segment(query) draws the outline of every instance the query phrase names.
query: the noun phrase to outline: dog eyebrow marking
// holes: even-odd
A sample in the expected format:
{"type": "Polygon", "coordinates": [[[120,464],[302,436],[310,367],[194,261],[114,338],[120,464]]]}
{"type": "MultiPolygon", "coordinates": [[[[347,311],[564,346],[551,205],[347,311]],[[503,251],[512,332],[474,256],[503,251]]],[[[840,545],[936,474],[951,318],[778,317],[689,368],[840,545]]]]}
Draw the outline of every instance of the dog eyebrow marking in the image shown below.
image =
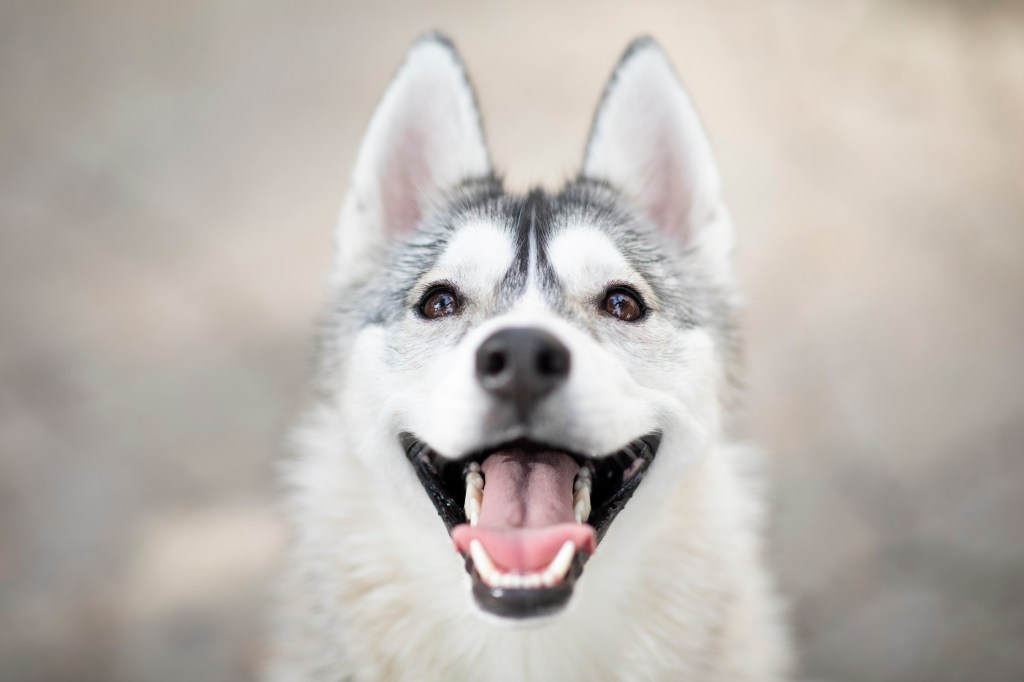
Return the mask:
{"type": "Polygon", "coordinates": [[[433,267],[420,280],[449,279],[476,296],[492,291],[512,264],[515,257],[514,248],[506,232],[492,221],[483,219],[472,219],[456,231],[433,267]]]}
{"type": "Polygon", "coordinates": [[[641,276],[612,240],[603,231],[578,225],[570,225],[560,231],[551,239],[548,250],[549,259],[557,278],[571,296],[583,298],[597,294],[611,281],[627,282],[636,287],[641,295],[651,301],[653,294],[645,278],[641,276]]]}

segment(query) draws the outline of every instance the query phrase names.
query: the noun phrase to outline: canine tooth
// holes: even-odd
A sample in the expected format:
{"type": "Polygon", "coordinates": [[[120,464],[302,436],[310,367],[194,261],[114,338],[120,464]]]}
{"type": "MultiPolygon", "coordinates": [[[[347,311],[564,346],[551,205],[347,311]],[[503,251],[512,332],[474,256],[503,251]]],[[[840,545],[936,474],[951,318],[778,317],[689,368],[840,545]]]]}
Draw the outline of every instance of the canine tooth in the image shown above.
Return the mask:
{"type": "Polygon", "coordinates": [[[482,502],[481,494],[470,487],[467,491],[464,507],[464,511],[471,526],[476,526],[477,524],[482,502]]]}
{"type": "Polygon", "coordinates": [[[542,574],[542,579],[544,586],[551,587],[565,577],[571,565],[575,552],[575,545],[571,540],[567,540],[560,549],[555,557],[542,574]]]}
{"type": "Polygon", "coordinates": [[[494,586],[500,580],[501,576],[484,548],[478,539],[470,541],[470,554],[478,573],[483,581],[490,586],[494,586]]]}
{"type": "MultiPolygon", "coordinates": [[[[574,513],[577,522],[582,523],[588,520],[591,510],[591,491],[590,478],[583,480],[583,484],[579,486],[574,495],[573,502],[574,513]]],[[[576,481],[580,482],[581,478],[576,481]]]]}
{"type": "Polygon", "coordinates": [[[465,505],[465,513],[471,526],[476,526],[478,522],[480,509],[480,502],[475,498],[468,496],[465,505]]]}
{"type": "Polygon", "coordinates": [[[592,473],[589,467],[585,466],[581,466],[574,481],[574,490],[573,505],[576,522],[581,523],[588,520],[591,509],[591,505],[590,498],[592,486],[592,473]]]}
{"type": "Polygon", "coordinates": [[[464,510],[469,521],[472,526],[476,526],[482,502],[483,479],[480,473],[476,471],[470,471],[466,476],[466,492],[464,506],[464,510]]]}
{"type": "Polygon", "coordinates": [[[589,518],[591,507],[589,491],[585,494],[578,494],[574,499],[574,512],[576,523],[585,523],[589,518]]]}

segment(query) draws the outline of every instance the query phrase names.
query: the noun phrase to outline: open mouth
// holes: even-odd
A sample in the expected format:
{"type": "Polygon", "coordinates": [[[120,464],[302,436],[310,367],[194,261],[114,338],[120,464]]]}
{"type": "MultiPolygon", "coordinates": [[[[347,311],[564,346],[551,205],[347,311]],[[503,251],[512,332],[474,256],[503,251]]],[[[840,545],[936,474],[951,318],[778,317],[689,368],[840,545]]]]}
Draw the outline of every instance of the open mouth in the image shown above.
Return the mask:
{"type": "Polygon", "coordinates": [[[475,452],[454,461],[440,456],[410,433],[402,433],[399,438],[420,480],[450,534],[458,551],[464,556],[478,605],[492,614],[513,618],[528,618],[555,613],[568,603],[574,584],[616,515],[624,508],[656,455],[661,439],[660,433],[651,433],[606,456],[592,457],[523,439],[475,452]]]}

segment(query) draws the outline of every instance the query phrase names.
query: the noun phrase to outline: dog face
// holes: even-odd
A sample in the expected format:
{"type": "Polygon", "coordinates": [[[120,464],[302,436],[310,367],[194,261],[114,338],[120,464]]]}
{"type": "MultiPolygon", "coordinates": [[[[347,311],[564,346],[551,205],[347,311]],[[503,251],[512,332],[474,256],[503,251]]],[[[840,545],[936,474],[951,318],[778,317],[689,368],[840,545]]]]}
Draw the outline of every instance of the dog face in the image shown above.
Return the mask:
{"type": "Polygon", "coordinates": [[[676,481],[718,432],[732,349],[731,229],[708,144],[692,107],[662,52],[651,41],[636,41],[617,66],[596,113],[580,176],[557,193],[508,194],[492,172],[471,87],[455,52],[446,40],[430,36],[414,45],[379,106],[366,135],[339,225],[333,314],[324,339],[328,391],[350,435],[350,451],[393,490],[393,499],[421,524],[427,499],[437,512],[416,542],[454,543],[464,557],[476,604],[490,614],[517,619],[555,613],[565,605],[598,545],[638,541],[676,481]]]}

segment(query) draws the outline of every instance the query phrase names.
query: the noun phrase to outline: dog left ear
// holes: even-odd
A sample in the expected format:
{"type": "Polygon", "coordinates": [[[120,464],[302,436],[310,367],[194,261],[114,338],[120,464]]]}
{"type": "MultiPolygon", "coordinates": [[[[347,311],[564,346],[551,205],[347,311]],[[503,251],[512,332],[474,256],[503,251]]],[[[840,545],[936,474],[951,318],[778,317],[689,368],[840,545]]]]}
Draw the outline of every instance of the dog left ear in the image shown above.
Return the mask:
{"type": "Polygon", "coordinates": [[[731,227],[720,194],[720,179],[709,142],[696,111],[663,51],[650,38],[639,38],[631,44],[615,69],[599,103],[587,144],[582,172],[585,177],[606,181],[627,195],[654,224],[686,246],[697,246],[727,257],[732,247],[731,227]]]}
{"type": "Polygon", "coordinates": [[[491,167],[474,94],[463,65],[452,43],[444,36],[432,33],[424,36],[413,44],[374,113],[359,149],[348,195],[342,209],[336,234],[336,277],[343,279],[355,276],[372,261],[374,248],[390,239],[402,237],[417,228],[430,205],[464,180],[491,174],[491,167]]]}

